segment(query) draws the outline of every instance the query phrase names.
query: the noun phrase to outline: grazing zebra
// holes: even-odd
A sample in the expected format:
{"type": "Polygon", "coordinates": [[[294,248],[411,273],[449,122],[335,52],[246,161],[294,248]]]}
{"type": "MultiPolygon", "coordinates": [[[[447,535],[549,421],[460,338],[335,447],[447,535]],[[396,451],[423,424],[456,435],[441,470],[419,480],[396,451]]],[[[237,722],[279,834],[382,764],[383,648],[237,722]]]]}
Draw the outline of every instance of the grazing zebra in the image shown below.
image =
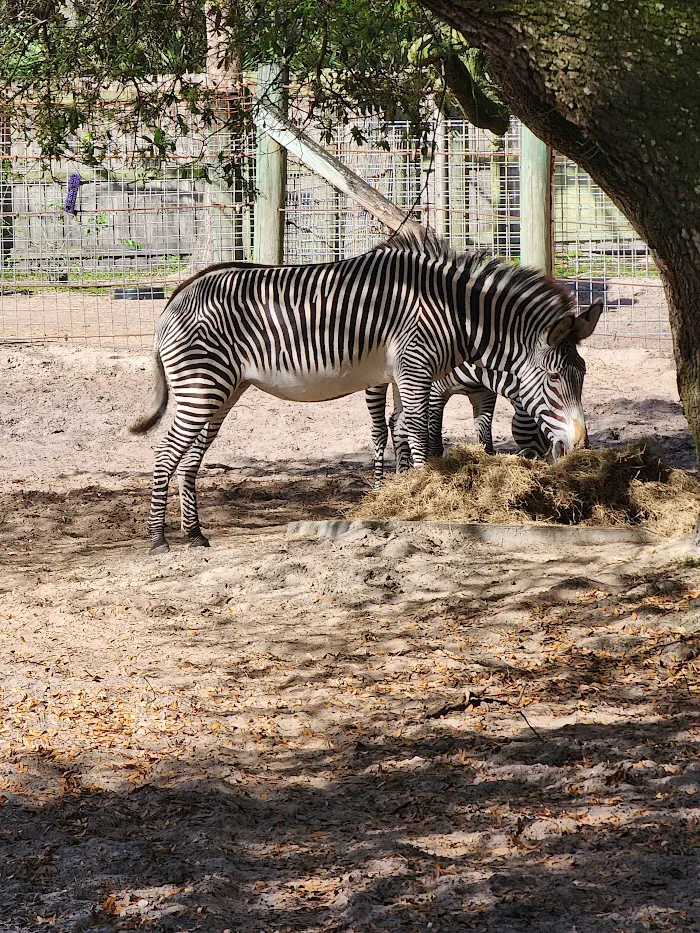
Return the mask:
{"type": "MultiPolygon", "coordinates": [[[[446,376],[434,382],[430,393],[428,457],[438,457],[443,455],[442,428],[443,411],[447,402],[454,394],[467,395],[472,407],[477,441],[489,454],[493,454],[492,424],[497,396],[502,395],[510,399],[515,409],[512,421],[512,435],[521,453],[526,456],[543,457],[551,450],[552,443],[534,420],[520,404],[518,390],[518,380],[510,373],[486,370],[464,362],[446,376]]],[[[388,385],[371,387],[365,391],[365,399],[372,423],[374,487],[378,488],[382,483],[384,471],[384,457],[389,435],[385,414],[388,385]]],[[[404,472],[410,465],[410,454],[399,423],[400,401],[395,390],[394,399],[395,409],[389,420],[396,458],[396,473],[404,472]]]]}
{"type": "MultiPolygon", "coordinates": [[[[484,259],[483,254],[457,254],[438,241],[409,230],[353,259],[305,266],[255,267],[237,263],[215,265],[193,276],[174,291],[158,323],[155,336],[156,400],[154,409],[132,426],[133,433],[144,433],[158,423],[167,408],[169,382],[177,403],[173,424],[157,448],[148,528],[154,553],[166,552],[165,517],[169,479],[178,471],[183,529],[194,547],[209,545],[199,526],[195,488],[196,476],[204,455],[232,407],[251,384],[282,399],[313,402],[338,398],[382,383],[395,382],[402,405],[405,430],[414,466],[424,465],[428,446],[428,404],[432,382],[466,360],[540,384],[559,374],[574,343],[592,334],[601,310],[595,306],[576,318],[570,293],[535,271],[484,259]]],[[[565,448],[580,442],[585,434],[582,411],[573,408],[565,448]]],[[[530,414],[537,417],[541,405],[534,403],[530,414]]]]}
{"type": "MultiPolygon", "coordinates": [[[[467,395],[472,407],[477,439],[489,455],[494,453],[492,426],[495,407],[498,395],[508,398],[514,406],[514,412],[511,424],[512,436],[520,451],[527,456],[543,457],[552,449],[553,441],[548,435],[544,409],[540,409],[540,416],[544,422],[542,428],[521,403],[519,381],[511,373],[486,370],[463,363],[443,378],[436,380],[431,389],[429,415],[429,447],[431,456],[441,456],[443,452],[442,427],[444,409],[449,399],[454,395],[467,395]]],[[[574,366],[564,366],[561,375],[561,382],[570,384],[569,398],[575,400],[576,407],[580,409],[582,381],[579,377],[579,370],[574,366]]],[[[548,398],[548,407],[564,425],[572,415],[562,403],[561,395],[548,398]]],[[[581,364],[585,366],[580,355],[575,353],[581,364]]]]}
{"type": "MultiPolygon", "coordinates": [[[[479,440],[489,453],[493,453],[491,426],[497,393],[509,398],[515,409],[512,425],[513,437],[517,445],[530,455],[543,456],[551,451],[554,460],[580,443],[588,444],[582,407],[582,393],[586,366],[573,341],[566,341],[561,346],[561,366],[557,372],[552,372],[544,379],[535,371],[523,371],[516,377],[511,373],[496,373],[463,363],[445,376],[435,381],[431,389],[429,416],[429,446],[432,457],[443,453],[442,424],[444,407],[453,394],[468,394],[482,390],[479,412],[474,411],[479,440]]],[[[587,312],[597,322],[603,307],[601,299],[596,299],[587,312]]]]}

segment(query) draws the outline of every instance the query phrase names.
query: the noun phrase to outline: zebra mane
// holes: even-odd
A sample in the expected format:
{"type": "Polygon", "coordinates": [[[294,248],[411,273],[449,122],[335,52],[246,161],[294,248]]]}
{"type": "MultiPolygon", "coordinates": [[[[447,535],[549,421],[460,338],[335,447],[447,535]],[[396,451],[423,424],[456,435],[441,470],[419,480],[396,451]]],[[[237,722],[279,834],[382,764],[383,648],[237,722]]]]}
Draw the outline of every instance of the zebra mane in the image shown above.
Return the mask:
{"type": "Polygon", "coordinates": [[[452,247],[431,228],[420,225],[412,221],[408,221],[401,229],[376,246],[375,250],[393,250],[406,252],[434,259],[441,259],[459,266],[461,271],[473,272],[486,263],[488,256],[488,250],[477,250],[470,252],[460,252],[452,247]]]}
{"type": "Polygon", "coordinates": [[[576,301],[574,293],[568,288],[551,277],[534,268],[505,262],[497,259],[492,259],[482,265],[479,274],[485,276],[494,275],[502,281],[505,279],[507,287],[521,292],[526,291],[535,283],[543,284],[549,294],[544,297],[539,297],[537,304],[541,307],[546,304],[550,313],[552,323],[575,311],[576,301]]]}
{"type": "Polygon", "coordinates": [[[454,265],[459,272],[466,272],[470,277],[495,275],[501,279],[505,278],[509,287],[525,290],[536,281],[544,282],[549,286],[552,317],[554,321],[573,311],[575,306],[575,297],[572,291],[545,274],[535,269],[489,257],[489,251],[484,249],[467,252],[460,252],[452,247],[431,229],[409,221],[403,228],[375,247],[376,250],[394,250],[408,252],[434,259],[441,259],[454,265]]]}

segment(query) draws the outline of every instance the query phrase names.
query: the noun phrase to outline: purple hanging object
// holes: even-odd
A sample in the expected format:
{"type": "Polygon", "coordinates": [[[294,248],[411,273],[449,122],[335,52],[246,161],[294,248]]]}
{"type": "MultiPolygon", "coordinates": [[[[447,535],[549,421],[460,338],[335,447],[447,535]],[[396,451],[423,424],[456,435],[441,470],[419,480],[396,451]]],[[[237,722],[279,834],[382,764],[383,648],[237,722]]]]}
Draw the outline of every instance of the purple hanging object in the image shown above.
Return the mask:
{"type": "Polygon", "coordinates": [[[68,180],[67,193],[64,207],[64,211],[75,216],[76,212],[76,204],[78,192],[81,181],[81,176],[77,173],[70,173],[68,180]]]}

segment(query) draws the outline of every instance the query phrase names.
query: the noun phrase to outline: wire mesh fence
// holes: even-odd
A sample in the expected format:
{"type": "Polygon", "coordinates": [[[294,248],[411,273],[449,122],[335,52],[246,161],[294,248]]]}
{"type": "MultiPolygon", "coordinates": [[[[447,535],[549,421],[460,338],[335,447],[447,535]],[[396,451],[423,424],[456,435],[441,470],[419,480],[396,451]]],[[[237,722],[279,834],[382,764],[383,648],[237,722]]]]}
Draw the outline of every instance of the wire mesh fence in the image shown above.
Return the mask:
{"type": "MultiPolygon", "coordinates": [[[[88,167],[75,159],[45,166],[34,148],[0,135],[3,156],[0,180],[2,264],[0,268],[0,342],[61,340],[117,347],[149,347],[158,314],[177,283],[211,262],[252,258],[255,174],[255,141],[218,133],[187,136],[166,161],[134,167],[127,141],[98,167],[88,167]],[[235,153],[239,170],[233,184],[224,180],[219,170],[219,157],[235,153]],[[67,199],[70,175],[81,177],[74,213],[67,199]]],[[[364,141],[358,143],[351,127],[339,128],[333,141],[323,143],[336,156],[405,211],[431,225],[457,248],[485,248],[513,262],[520,256],[520,126],[515,120],[506,136],[498,139],[463,122],[438,119],[432,146],[422,147],[401,122],[382,128],[368,120],[363,126],[364,141]]],[[[553,180],[553,239],[556,275],[569,284],[582,304],[601,296],[606,308],[596,338],[598,344],[666,348],[670,343],[667,308],[657,271],[646,248],[614,205],[577,165],[557,155],[553,180]]],[[[358,254],[383,238],[389,232],[363,209],[299,163],[289,159],[285,221],[285,261],[302,263],[334,260],[358,254]]]]}
{"type": "MultiPolygon", "coordinates": [[[[249,225],[254,186],[243,175],[232,185],[222,181],[219,158],[242,144],[220,133],[207,136],[188,135],[166,161],[135,165],[128,139],[123,141],[96,166],[86,165],[76,158],[46,164],[32,145],[5,140],[0,182],[2,264],[0,268],[0,341],[62,340],[118,347],[142,347],[151,344],[155,321],[172,289],[185,277],[214,261],[247,258],[253,237],[249,225]],[[70,179],[78,180],[78,196],[70,200],[70,179]]],[[[254,167],[254,144],[245,139],[243,166],[254,167]]]]}
{"type": "Polygon", "coordinates": [[[666,301],[658,271],[645,244],[638,236],[629,223],[604,193],[580,167],[561,156],[557,156],[554,165],[553,205],[555,274],[571,286],[582,305],[600,296],[604,300],[605,312],[596,333],[598,343],[670,348],[671,338],[666,301]]]}

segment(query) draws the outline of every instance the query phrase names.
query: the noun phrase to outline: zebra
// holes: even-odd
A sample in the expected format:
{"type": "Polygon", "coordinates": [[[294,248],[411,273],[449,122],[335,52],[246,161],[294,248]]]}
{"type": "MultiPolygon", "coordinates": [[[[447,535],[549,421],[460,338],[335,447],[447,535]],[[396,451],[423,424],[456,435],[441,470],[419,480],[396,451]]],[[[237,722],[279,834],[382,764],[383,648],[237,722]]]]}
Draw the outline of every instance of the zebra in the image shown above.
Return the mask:
{"type": "MultiPolygon", "coordinates": [[[[463,363],[444,377],[435,381],[431,389],[429,412],[429,448],[431,456],[443,456],[442,424],[444,409],[449,399],[454,395],[467,395],[472,407],[478,443],[490,454],[494,454],[492,424],[497,397],[501,395],[509,399],[514,409],[511,425],[512,436],[521,453],[529,457],[544,457],[552,450],[553,440],[548,437],[546,422],[542,426],[530,415],[521,402],[519,381],[512,373],[486,370],[463,363]]],[[[562,369],[561,380],[569,385],[568,397],[574,400],[576,407],[580,407],[582,382],[579,378],[579,370],[576,365],[567,365],[562,369]]],[[[547,398],[549,410],[565,424],[569,415],[559,395],[547,398]]],[[[578,361],[585,366],[581,357],[577,352],[578,361]]]]}
{"type": "MultiPolygon", "coordinates": [[[[494,452],[491,431],[492,420],[497,395],[505,395],[513,405],[512,431],[515,442],[526,456],[544,456],[549,454],[556,460],[573,447],[581,444],[589,446],[582,406],[582,392],[587,365],[572,341],[565,341],[560,348],[560,369],[543,379],[533,372],[523,372],[516,377],[513,373],[489,371],[464,363],[433,383],[430,396],[429,419],[429,446],[432,457],[443,454],[442,422],[445,405],[453,394],[467,394],[472,402],[478,438],[489,454],[494,452]]],[[[603,309],[602,299],[596,299],[586,312],[596,324],[603,309]]]]}
{"type": "MultiPolygon", "coordinates": [[[[492,424],[497,396],[501,394],[510,400],[514,408],[511,428],[516,445],[525,457],[560,456],[567,448],[559,435],[572,421],[576,414],[568,409],[580,409],[582,388],[586,370],[584,361],[573,345],[564,349],[565,359],[559,378],[542,383],[540,387],[547,395],[547,405],[540,407],[541,426],[527,411],[520,399],[520,382],[512,373],[485,369],[465,362],[432,384],[429,401],[428,457],[439,457],[443,455],[442,425],[444,409],[449,399],[456,394],[467,395],[471,403],[478,442],[488,454],[493,454],[492,424]]],[[[374,487],[378,488],[383,480],[383,461],[389,433],[385,418],[385,408],[388,385],[372,387],[366,390],[365,397],[372,424],[374,487]]],[[[407,444],[402,437],[400,417],[400,399],[394,390],[394,409],[389,422],[396,455],[396,472],[401,473],[411,466],[407,444]]],[[[602,310],[602,302],[598,298],[594,304],[602,310]]],[[[584,444],[589,444],[586,432],[584,444]]],[[[530,398],[530,409],[534,400],[530,398]]]]}
{"type": "MultiPolygon", "coordinates": [[[[498,394],[509,398],[513,405],[512,432],[516,444],[523,456],[543,458],[551,451],[552,443],[536,422],[521,405],[518,392],[518,381],[511,373],[486,370],[464,362],[441,379],[434,381],[430,392],[428,429],[429,433],[428,457],[441,457],[444,451],[442,439],[442,419],[446,402],[455,394],[467,395],[472,407],[477,441],[488,454],[493,454],[492,422],[498,394]]],[[[365,392],[365,399],[372,423],[373,465],[373,484],[375,489],[381,486],[384,473],[384,457],[390,429],[396,457],[396,473],[404,472],[410,465],[410,455],[405,441],[402,437],[399,419],[400,400],[394,390],[394,410],[387,425],[385,414],[388,385],[369,387],[365,392]]]]}
{"type": "MultiPolygon", "coordinates": [[[[466,360],[485,368],[511,372],[534,385],[557,377],[573,344],[592,334],[601,311],[594,305],[576,318],[571,294],[538,272],[488,259],[481,253],[456,253],[436,238],[408,229],[357,257],[330,263],[261,267],[222,263],[200,271],[175,289],[157,324],[155,338],[156,388],[154,408],[132,426],[132,433],[145,433],[160,421],[168,405],[169,385],[176,399],[175,419],[163,440],[157,445],[148,525],[153,555],[166,552],[165,517],[169,480],[177,472],[180,489],[181,526],[193,547],[210,545],[199,525],[195,480],[202,460],[227,415],[248,387],[255,386],[282,399],[313,402],[339,398],[375,385],[396,383],[413,464],[424,466],[428,447],[428,402],[432,383],[466,360]]],[[[585,432],[582,410],[572,407],[565,437],[566,449],[581,442],[585,432]]],[[[536,417],[542,405],[533,400],[530,414],[536,417]]]]}

